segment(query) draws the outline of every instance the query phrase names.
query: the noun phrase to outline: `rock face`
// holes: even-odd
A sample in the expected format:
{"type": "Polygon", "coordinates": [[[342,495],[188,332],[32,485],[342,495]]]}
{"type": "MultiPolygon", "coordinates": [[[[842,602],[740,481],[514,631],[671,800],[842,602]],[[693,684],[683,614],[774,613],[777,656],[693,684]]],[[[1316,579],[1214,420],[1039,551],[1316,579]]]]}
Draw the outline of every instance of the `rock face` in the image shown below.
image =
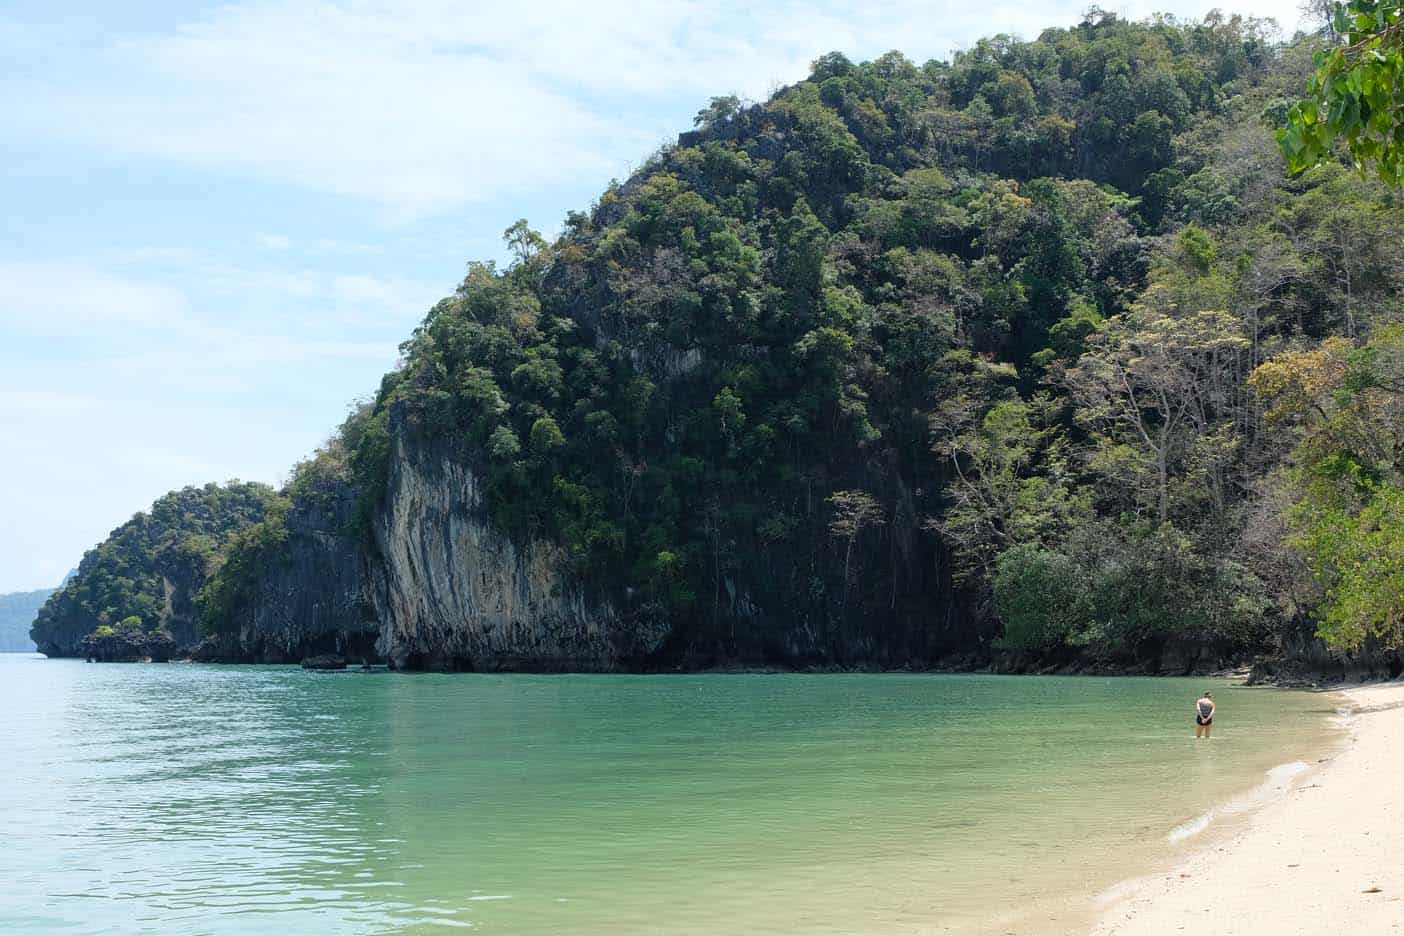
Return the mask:
{"type": "Polygon", "coordinates": [[[914,545],[901,542],[881,560],[900,572],[902,585],[887,592],[888,618],[844,623],[826,616],[821,602],[794,599],[791,582],[775,582],[765,569],[738,569],[722,577],[717,602],[707,610],[712,632],[727,630],[731,650],[628,589],[577,577],[569,553],[552,539],[513,536],[492,520],[475,453],[451,437],[419,431],[414,410],[401,406],[392,411],[388,429],[390,452],[383,490],[365,525],[356,523],[360,493],[346,481],[328,481],[296,495],[286,517],[286,536],[275,556],[261,561],[256,590],[239,611],[237,630],[201,647],[196,659],[295,662],[331,653],[353,666],[369,660],[406,670],[609,671],[744,665],[901,667],[926,664],[971,642],[956,613],[942,626],[930,626],[922,596],[929,595],[933,562],[914,545]]]}
{"type": "Polygon", "coordinates": [[[1308,627],[1304,625],[1295,631],[1283,633],[1280,654],[1255,662],[1249,677],[1249,683],[1273,683],[1286,685],[1329,684],[1351,681],[1392,680],[1404,676],[1404,651],[1386,645],[1376,638],[1369,638],[1359,650],[1348,654],[1333,650],[1308,627]]]}
{"type": "Polygon", "coordinates": [[[353,529],[357,492],[347,487],[329,486],[311,498],[294,503],[287,516],[287,539],[281,560],[265,570],[238,639],[238,647],[208,647],[204,656],[211,658],[243,658],[263,662],[298,662],[307,657],[337,653],[355,662],[375,658],[379,623],[369,597],[368,560],[353,529]]]}
{"type": "Polygon", "coordinates": [[[336,654],[320,654],[303,659],[301,663],[302,668],[312,670],[319,670],[338,671],[347,669],[347,663],[344,657],[336,654]]]}
{"type": "Polygon", "coordinates": [[[146,631],[140,625],[119,627],[105,626],[86,636],[81,643],[81,655],[91,662],[168,662],[176,651],[178,645],[167,631],[146,631]]]}
{"type": "Polygon", "coordinates": [[[379,650],[395,668],[464,669],[606,670],[627,666],[656,652],[668,635],[667,621],[653,620],[646,610],[624,614],[611,597],[571,578],[566,555],[556,544],[541,541],[517,542],[494,527],[487,516],[479,480],[467,463],[443,444],[416,439],[397,418],[394,454],[385,502],[374,523],[375,556],[372,565],[372,598],[379,622],[379,650]]]}

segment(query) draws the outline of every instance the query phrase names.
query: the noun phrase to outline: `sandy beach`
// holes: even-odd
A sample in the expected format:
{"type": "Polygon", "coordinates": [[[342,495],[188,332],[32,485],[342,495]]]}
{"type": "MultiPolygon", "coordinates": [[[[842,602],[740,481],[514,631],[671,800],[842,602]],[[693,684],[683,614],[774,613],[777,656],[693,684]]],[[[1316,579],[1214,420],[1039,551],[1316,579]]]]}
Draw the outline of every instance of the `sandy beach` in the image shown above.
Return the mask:
{"type": "Polygon", "coordinates": [[[1338,753],[1297,777],[1287,792],[1265,806],[1240,830],[1207,846],[1170,873],[1153,876],[1122,886],[1092,931],[1093,936],[1159,936],[1192,933],[1209,936],[1303,936],[1404,933],[1404,850],[1397,837],[1404,814],[1404,682],[1343,689],[1332,696],[1351,712],[1345,719],[1348,740],[1338,753]]]}

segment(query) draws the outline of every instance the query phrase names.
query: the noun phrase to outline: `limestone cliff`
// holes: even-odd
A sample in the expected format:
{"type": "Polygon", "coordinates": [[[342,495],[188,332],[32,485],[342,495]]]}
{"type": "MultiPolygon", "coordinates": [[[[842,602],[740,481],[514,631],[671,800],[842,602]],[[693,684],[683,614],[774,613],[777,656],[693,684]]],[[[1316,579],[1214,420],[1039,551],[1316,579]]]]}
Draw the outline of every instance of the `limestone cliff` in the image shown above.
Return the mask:
{"type": "Polygon", "coordinates": [[[196,656],[211,659],[247,659],[263,662],[296,662],[315,654],[336,653],[353,660],[375,657],[379,625],[370,596],[368,560],[353,525],[357,501],[355,489],[345,485],[323,485],[310,496],[294,500],[285,519],[286,537],[275,560],[264,563],[255,591],[243,609],[237,634],[223,635],[207,642],[196,656]]]}
{"type": "Polygon", "coordinates": [[[215,632],[194,654],[197,660],[295,662],[312,656],[338,656],[353,664],[363,659],[384,660],[398,669],[606,670],[637,667],[657,653],[669,634],[666,616],[576,579],[564,549],[550,540],[513,537],[491,521],[474,463],[476,455],[447,439],[417,431],[414,415],[401,409],[390,422],[388,469],[381,490],[358,490],[334,456],[289,486],[287,512],[273,516],[258,535],[234,545],[220,575],[245,575],[227,590],[230,600],[213,619],[215,632]]]}
{"type": "Polygon", "coordinates": [[[667,621],[644,610],[625,614],[609,595],[571,577],[565,552],[551,541],[517,542],[494,526],[487,514],[479,479],[463,455],[442,442],[416,438],[402,418],[395,421],[394,451],[384,504],[374,520],[373,599],[380,625],[379,649],[398,668],[550,669],[605,670],[634,663],[657,652],[667,635],[667,621]]]}

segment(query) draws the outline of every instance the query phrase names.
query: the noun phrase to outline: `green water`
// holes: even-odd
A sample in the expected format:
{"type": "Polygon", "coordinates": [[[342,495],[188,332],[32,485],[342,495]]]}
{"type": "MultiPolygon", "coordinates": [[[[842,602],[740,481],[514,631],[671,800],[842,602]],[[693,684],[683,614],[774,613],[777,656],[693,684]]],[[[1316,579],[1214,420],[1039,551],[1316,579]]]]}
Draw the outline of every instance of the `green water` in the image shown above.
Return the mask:
{"type": "Polygon", "coordinates": [[[291,668],[95,664],[0,654],[0,830],[0,933],[434,934],[453,927],[503,934],[777,933],[959,933],[1048,931],[1086,911],[1095,890],[1166,858],[1172,830],[1262,780],[1271,766],[1320,754],[1331,705],[1319,695],[1215,686],[1221,712],[1212,742],[1194,742],[1190,706],[1206,681],[913,675],[577,676],[318,674],[291,668]]]}

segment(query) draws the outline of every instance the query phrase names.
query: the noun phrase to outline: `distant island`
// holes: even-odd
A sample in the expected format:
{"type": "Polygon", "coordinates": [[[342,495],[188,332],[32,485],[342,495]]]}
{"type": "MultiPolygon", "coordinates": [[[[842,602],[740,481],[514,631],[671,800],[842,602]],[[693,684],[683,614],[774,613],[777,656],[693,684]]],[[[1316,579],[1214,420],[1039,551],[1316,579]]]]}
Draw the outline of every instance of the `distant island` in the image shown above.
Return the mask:
{"type": "Polygon", "coordinates": [[[0,652],[32,652],[37,648],[30,636],[30,631],[39,610],[55,589],[42,589],[31,591],[0,594],[0,652]]]}
{"type": "Polygon", "coordinates": [[[761,104],[715,97],[685,132],[567,221],[553,244],[520,221],[505,233],[511,264],[478,262],[403,344],[403,362],[278,492],[239,484],[175,492],[101,544],[42,612],[34,634],[46,653],[103,655],[295,661],[315,654],[385,660],[396,668],[641,670],[749,666],[1191,673],[1256,661],[1270,674],[1296,665],[1399,672],[1401,566],[1404,207],[1397,192],[1312,149],[1290,130],[1281,144],[1307,162],[1290,175],[1274,132],[1294,118],[1320,37],[1280,44],[1263,22],[1213,14],[1201,22],[1128,21],[1098,11],[1028,42],[994,36],[945,61],[914,62],[895,52],[861,64],[834,52],[761,104]]]}

